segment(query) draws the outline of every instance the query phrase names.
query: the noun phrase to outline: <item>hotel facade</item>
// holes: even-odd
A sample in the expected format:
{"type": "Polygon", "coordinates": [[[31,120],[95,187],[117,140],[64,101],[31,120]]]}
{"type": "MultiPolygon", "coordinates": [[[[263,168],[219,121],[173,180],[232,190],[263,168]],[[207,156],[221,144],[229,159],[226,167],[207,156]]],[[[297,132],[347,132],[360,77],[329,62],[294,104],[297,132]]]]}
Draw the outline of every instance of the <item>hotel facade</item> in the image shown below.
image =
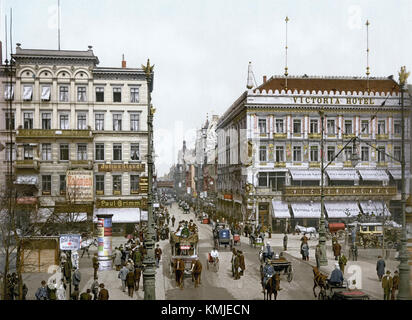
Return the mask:
{"type": "MultiPolygon", "coordinates": [[[[321,143],[322,128],[320,111],[323,111],[324,165],[325,169],[324,186],[326,218],[330,221],[342,221],[351,216],[365,214],[384,215],[400,222],[401,204],[401,121],[400,88],[393,80],[385,78],[327,77],[273,77],[254,88],[249,80],[248,88],[221,117],[217,126],[218,144],[218,212],[242,220],[258,220],[262,225],[271,226],[281,232],[289,225],[317,226],[320,217],[321,143]]],[[[410,194],[411,124],[411,96],[407,89],[404,94],[405,126],[406,194],[410,194]]]]}

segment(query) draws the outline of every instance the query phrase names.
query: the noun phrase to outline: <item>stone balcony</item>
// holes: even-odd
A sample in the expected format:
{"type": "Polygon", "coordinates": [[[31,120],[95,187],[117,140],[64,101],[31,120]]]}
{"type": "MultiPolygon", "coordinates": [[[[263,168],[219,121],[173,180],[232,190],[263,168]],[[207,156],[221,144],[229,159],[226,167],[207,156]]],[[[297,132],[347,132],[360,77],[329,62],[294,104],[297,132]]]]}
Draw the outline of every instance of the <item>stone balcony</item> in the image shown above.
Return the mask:
{"type": "Polygon", "coordinates": [[[69,167],[72,168],[81,168],[92,169],[93,167],[93,161],[91,160],[70,160],[69,163],[69,167]]]}
{"type": "Polygon", "coordinates": [[[14,165],[15,169],[28,169],[39,170],[39,164],[37,160],[16,160],[14,165]]]}
{"type": "Polygon", "coordinates": [[[287,134],[285,133],[273,133],[273,138],[276,139],[285,139],[287,138],[287,134]]]}
{"type": "Polygon", "coordinates": [[[379,140],[387,140],[389,139],[389,135],[387,134],[376,134],[376,139],[379,140]]]}
{"type": "Polygon", "coordinates": [[[84,139],[89,140],[93,139],[92,130],[71,130],[49,129],[18,129],[16,132],[16,141],[23,140],[32,140],[56,138],[73,139],[84,139]]]}
{"type": "Polygon", "coordinates": [[[313,139],[320,140],[321,138],[321,134],[319,133],[309,133],[308,135],[309,139],[313,139]]]}

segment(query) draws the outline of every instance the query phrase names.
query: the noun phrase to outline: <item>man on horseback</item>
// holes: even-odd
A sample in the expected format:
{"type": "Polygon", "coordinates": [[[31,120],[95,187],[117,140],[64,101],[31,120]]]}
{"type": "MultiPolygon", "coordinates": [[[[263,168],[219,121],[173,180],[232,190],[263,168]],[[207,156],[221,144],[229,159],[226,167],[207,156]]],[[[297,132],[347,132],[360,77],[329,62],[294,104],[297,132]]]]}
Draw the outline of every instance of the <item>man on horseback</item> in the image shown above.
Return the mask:
{"type": "Polygon", "coordinates": [[[328,281],[331,286],[335,286],[338,287],[342,286],[344,278],[343,275],[342,271],[341,271],[338,263],[336,263],[335,266],[335,268],[332,272],[328,281]]]}
{"type": "Polygon", "coordinates": [[[272,259],[274,253],[272,249],[271,248],[269,240],[266,245],[266,247],[263,253],[264,259],[272,259]]]}
{"type": "Polygon", "coordinates": [[[265,293],[265,290],[266,284],[269,278],[271,278],[275,272],[275,271],[272,265],[268,263],[268,262],[266,259],[265,265],[262,272],[262,289],[263,289],[262,293],[265,293]]]}
{"type": "Polygon", "coordinates": [[[211,252],[210,255],[211,262],[215,263],[216,262],[219,260],[219,254],[216,248],[214,247],[211,252]]]}

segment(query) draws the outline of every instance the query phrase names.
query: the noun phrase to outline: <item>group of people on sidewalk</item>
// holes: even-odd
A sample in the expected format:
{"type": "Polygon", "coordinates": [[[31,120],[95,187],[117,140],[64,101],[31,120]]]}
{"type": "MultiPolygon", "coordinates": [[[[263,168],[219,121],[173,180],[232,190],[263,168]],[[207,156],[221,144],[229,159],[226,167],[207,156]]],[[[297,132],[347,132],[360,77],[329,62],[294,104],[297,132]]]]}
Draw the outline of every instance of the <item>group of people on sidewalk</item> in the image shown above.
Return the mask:
{"type": "Polygon", "coordinates": [[[395,300],[396,298],[396,294],[399,289],[399,274],[398,270],[395,270],[392,278],[391,274],[391,270],[386,270],[386,274],[385,271],[386,265],[384,260],[382,256],[378,256],[378,260],[376,266],[377,275],[379,280],[382,284],[382,286],[384,293],[384,300],[395,300]]]}

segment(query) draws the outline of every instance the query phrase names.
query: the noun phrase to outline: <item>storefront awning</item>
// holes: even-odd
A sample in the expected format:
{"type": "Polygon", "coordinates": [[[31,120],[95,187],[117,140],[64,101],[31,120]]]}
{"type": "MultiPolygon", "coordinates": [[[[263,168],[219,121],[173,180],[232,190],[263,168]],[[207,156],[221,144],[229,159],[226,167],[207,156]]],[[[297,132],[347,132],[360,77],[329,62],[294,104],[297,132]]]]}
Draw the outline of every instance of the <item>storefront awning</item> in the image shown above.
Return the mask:
{"type": "Polygon", "coordinates": [[[38,179],[37,175],[18,175],[16,178],[15,184],[33,185],[35,185],[38,183],[38,179]]]}
{"type": "Polygon", "coordinates": [[[363,180],[368,181],[389,181],[389,177],[385,170],[359,170],[359,172],[363,180]]]}
{"type": "Polygon", "coordinates": [[[382,216],[382,215],[385,210],[385,216],[389,216],[391,215],[385,203],[382,203],[382,201],[360,201],[360,205],[364,214],[366,214],[371,215],[372,213],[376,216],[382,216]]]}
{"type": "Polygon", "coordinates": [[[326,170],[328,177],[329,175],[330,180],[341,180],[352,181],[359,180],[359,177],[355,169],[341,169],[339,170],[326,170]]]}
{"type": "Polygon", "coordinates": [[[320,203],[315,203],[314,201],[311,205],[311,203],[292,203],[291,205],[294,217],[295,218],[320,218],[321,212],[321,208],[320,203]]]}
{"type": "Polygon", "coordinates": [[[277,201],[273,200],[272,203],[272,217],[275,218],[290,218],[290,214],[289,210],[288,205],[287,203],[281,201],[277,201]]]}
{"type": "Polygon", "coordinates": [[[347,218],[346,212],[350,214],[349,217],[357,216],[360,212],[357,202],[346,202],[340,201],[342,202],[325,202],[325,209],[329,218],[347,218]]]}
{"type": "Polygon", "coordinates": [[[96,215],[101,214],[113,214],[112,223],[136,223],[140,222],[140,217],[142,221],[148,221],[148,216],[147,211],[143,211],[138,208],[96,208],[94,214],[94,222],[97,222],[97,218],[96,215]]]}
{"type": "MultiPolygon", "coordinates": [[[[389,169],[389,173],[390,173],[394,180],[401,180],[402,173],[401,169],[389,169]]],[[[409,179],[408,178],[410,175],[410,171],[406,170],[405,171],[405,179],[409,179]]]]}
{"type": "Polygon", "coordinates": [[[299,169],[301,170],[290,170],[291,175],[293,180],[316,180],[320,181],[321,177],[321,171],[319,170],[303,170],[299,169]]]}

